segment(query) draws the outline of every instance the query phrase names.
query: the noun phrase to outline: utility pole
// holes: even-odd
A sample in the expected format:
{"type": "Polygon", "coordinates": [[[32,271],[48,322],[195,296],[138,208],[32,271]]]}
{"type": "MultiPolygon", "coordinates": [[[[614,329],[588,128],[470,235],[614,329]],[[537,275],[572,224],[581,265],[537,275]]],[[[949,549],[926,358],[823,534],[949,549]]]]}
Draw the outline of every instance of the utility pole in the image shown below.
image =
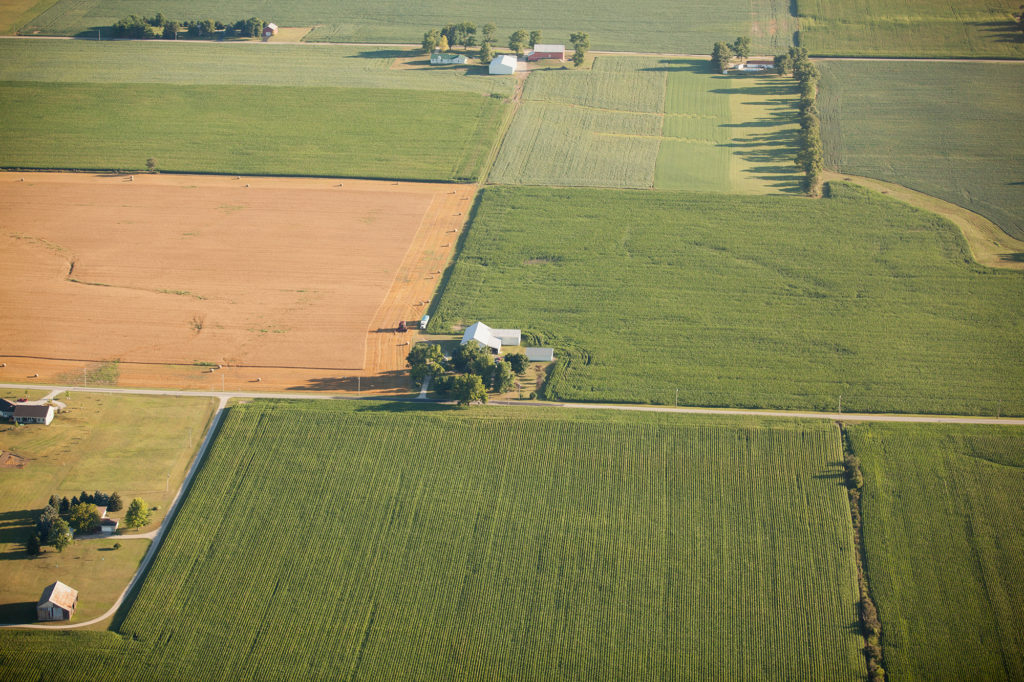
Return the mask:
{"type": "Polygon", "coordinates": [[[678,394],[679,390],[677,387],[675,390],[675,406],[678,407],[678,394]]]}
{"type": "Polygon", "coordinates": [[[83,366],[83,387],[87,387],[87,368],[83,366]]]}
{"type": "Polygon", "coordinates": [[[361,390],[361,377],[357,376],[357,398],[360,394],[361,390]]]}
{"type": "Polygon", "coordinates": [[[842,413],[842,397],[840,393],[839,398],[839,409],[838,411],[841,416],[842,413]]]}

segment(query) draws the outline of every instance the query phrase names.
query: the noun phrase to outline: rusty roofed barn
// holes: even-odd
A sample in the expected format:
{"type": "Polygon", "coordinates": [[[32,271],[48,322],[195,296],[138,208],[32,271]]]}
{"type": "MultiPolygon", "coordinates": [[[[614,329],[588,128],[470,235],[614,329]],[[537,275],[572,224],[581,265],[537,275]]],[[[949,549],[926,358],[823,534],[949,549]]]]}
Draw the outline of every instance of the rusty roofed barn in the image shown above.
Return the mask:
{"type": "Polygon", "coordinates": [[[37,605],[37,617],[39,621],[69,620],[76,610],[78,598],[78,591],[57,580],[45,588],[37,605]]]}

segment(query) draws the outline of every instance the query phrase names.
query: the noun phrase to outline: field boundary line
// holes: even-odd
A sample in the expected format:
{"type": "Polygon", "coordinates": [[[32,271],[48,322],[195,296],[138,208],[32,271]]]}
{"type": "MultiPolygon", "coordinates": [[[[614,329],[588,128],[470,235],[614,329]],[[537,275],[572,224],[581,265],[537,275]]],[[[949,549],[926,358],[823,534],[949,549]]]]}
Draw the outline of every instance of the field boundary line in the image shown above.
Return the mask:
{"type": "MultiPolygon", "coordinates": [[[[219,403],[211,418],[203,440],[193,460],[192,464],[160,526],[146,535],[152,534],[152,541],[137,570],[114,604],[103,614],[84,622],[60,625],[18,624],[0,624],[4,628],[19,628],[49,630],[61,630],[82,628],[102,622],[113,617],[124,602],[126,598],[139,583],[155,557],[169,528],[172,524],[184,500],[185,494],[209,451],[225,414],[229,397],[219,396],[219,403]]],[[[144,536],[125,536],[137,539],[144,536]]]]}
{"type": "Polygon", "coordinates": [[[968,246],[973,259],[979,264],[988,267],[1013,270],[1024,270],[1024,261],[1006,260],[1001,252],[1024,253],[1024,242],[1010,236],[991,220],[967,208],[932,195],[892,182],[834,171],[824,171],[823,176],[826,181],[848,181],[880,193],[919,209],[927,211],[948,219],[957,225],[968,246]]]}
{"type": "Polygon", "coordinates": [[[504,143],[506,137],[511,127],[512,123],[522,104],[526,81],[531,71],[524,71],[522,76],[516,75],[517,82],[511,100],[511,104],[499,129],[498,133],[485,161],[479,177],[479,185],[487,184],[489,175],[504,143]]]}
{"type": "MultiPolygon", "coordinates": [[[[537,401],[493,400],[487,405],[604,410],[639,411],[666,413],[788,418],[797,419],[821,419],[839,422],[885,422],[965,424],[1024,426],[1024,417],[993,417],[884,413],[851,413],[757,409],[743,409],[688,406],[675,407],[639,404],[582,403],[537,401]]],[[[41,389],[79,392],[171,396],[214,397],[220,399],[334,400],[365,400],[383,402],[416,402],[415,398],[400,399],[375,396],[355,396],[344,394],[317,394],[303,393],[216,391],[200,391],[124,388],[90,388],[54,385],[0,383],[0,389],[41,389]]],[[[435,404],[454,404],[454,401],[430,401],[435,404]]]]}

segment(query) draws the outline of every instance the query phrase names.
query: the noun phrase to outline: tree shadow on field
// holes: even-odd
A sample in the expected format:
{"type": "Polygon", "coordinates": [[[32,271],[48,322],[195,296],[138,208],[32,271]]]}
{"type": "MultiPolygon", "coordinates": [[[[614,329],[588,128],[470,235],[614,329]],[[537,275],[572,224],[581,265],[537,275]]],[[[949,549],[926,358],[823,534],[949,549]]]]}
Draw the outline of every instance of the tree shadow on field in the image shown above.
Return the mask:
{"type": "Polygon", "coordinates": [[[658,62],[659,66],[645,67],[639,71],[666,72],[686,72],[710,74],[715,73],[711,66],[710,61],[706,60],[682,59],[663,59],[658,62]]]}
{"type": "Polygon", "coordinates": [[[26,509],[0,513],[0,543],[13,545],[17,548],[0,554],[0,560],[5,559],[19,558],[25,555],[21,545],[33,530],[35,520],[42,510],[30,510],[26,509]]]}
{"type": "Polygon", "coordinates": [[[35,623],[37,618],[36,602],[16,602],[12,603],[0,604],[0,623],[9,624],[14,624],[35,623]]]}
{"type": "Polygon", "coordinates": [[[845,467],[843,463],[839,462],[831,462],[827,464],[826,471],[812,475],[814,479],[829,480],[834,480],[845,487],[845,467]]]}
{"type": "Polygon", "coordinates": [[[1015,43],[1024,42],[1024,32],[1021,31],[1018,24],[1013,21],[991,21],[989,22],[975,22],[970,24],[977,27],[979,32],[987,38],[1003,43],[1015,43]]]}
{"type": "Polygon", "coordinates": [[[450,404],[424,401],[388,401],[386,402],[375,402],[357,407],[355,412],[364,412],[398,414],[428,414],[442,412],[463,412],[467,410],[454,404],[450,404]]]}
{"type": "Polygon", "coordinates": [[[407,50],[389,49],[378,49],[376,50],[366,50],[357,53],[353,58],[376,59],[389,59],[406,58],[415,57],[423,52],[411,49],[407,50]]]}

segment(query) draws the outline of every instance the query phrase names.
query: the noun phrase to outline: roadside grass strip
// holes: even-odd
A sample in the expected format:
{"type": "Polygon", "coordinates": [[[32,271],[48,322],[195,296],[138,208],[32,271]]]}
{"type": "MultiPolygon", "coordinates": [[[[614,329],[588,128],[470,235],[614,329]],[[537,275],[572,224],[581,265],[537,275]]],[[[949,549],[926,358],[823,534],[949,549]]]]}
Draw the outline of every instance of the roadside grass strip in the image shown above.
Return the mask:
{"type": "Polygon", "coordinates": [[[976,266],[958,229],[950,221],[855,186],[832,182],[830,198],[818,200],[797,197],[538,188],[487,188],[447,285],[432,313],[430,332],[456,332],[479,319],[495,327],[522,328],[530,345],[554,345],[559,360],[545,386],[545,396],[553,400],[631,402],[723,407],[837,410],[853,411],[985,415],[1024,415],[1024,366],[1019,361],[1018,340],[1024,332],[1024,274],[976,266]]]}
{"type": "Polygon", "coordinates": [[[885,667],[892,679],[921,680],[973,679],[1014,680],[1024,677],[1024,545],[1024,428],[952,425],[855,424],[847,428],[852,448],[861,461],[864,480],[862,511],[869,583],[882,625],[885,667]]]}
{"type": "Polygon", "coordinates": [[[159,170],[247,175],[298,175],[458,181],[476,181],[500,122],[505,101],[470,93],[319,87],[8,82],[0,84],[0,126],[6,142],[0,148],[0,167],[142,170],[148,158],[156,158],[159,170]]]}
{"type": "Polygon", "coordinates": [[[821,113],[826,165],[841,171],[893,182],[959,205],[987,217],[1015,239],[1024,239],[1024,130],[1020,125],[1020,112],[1024,110],[1024,90],[1016,85],[1024,74],[1024,64],[945,63],[843,62],[820,62],[822,75],[817,102],[821,113]]]}
{"type": "Polygon", "coordinates": [[[344,674],[369,679],[550,679],[554,670],[569,679],[691,678],[857,680],[866,674],[853,622],[856,585],[848,502],[837,472],[843,455],[836,426],[819,422],[794,423],[506,408],[463,410],[442,407],[344,401],[311,403],[258,401],[232,408],[207,461],[134,602],[114,624],[125,638],[0,632],[0,661],[13,676],[79,680],[86,670],[105,679],[335,679],[344,674]]]}

